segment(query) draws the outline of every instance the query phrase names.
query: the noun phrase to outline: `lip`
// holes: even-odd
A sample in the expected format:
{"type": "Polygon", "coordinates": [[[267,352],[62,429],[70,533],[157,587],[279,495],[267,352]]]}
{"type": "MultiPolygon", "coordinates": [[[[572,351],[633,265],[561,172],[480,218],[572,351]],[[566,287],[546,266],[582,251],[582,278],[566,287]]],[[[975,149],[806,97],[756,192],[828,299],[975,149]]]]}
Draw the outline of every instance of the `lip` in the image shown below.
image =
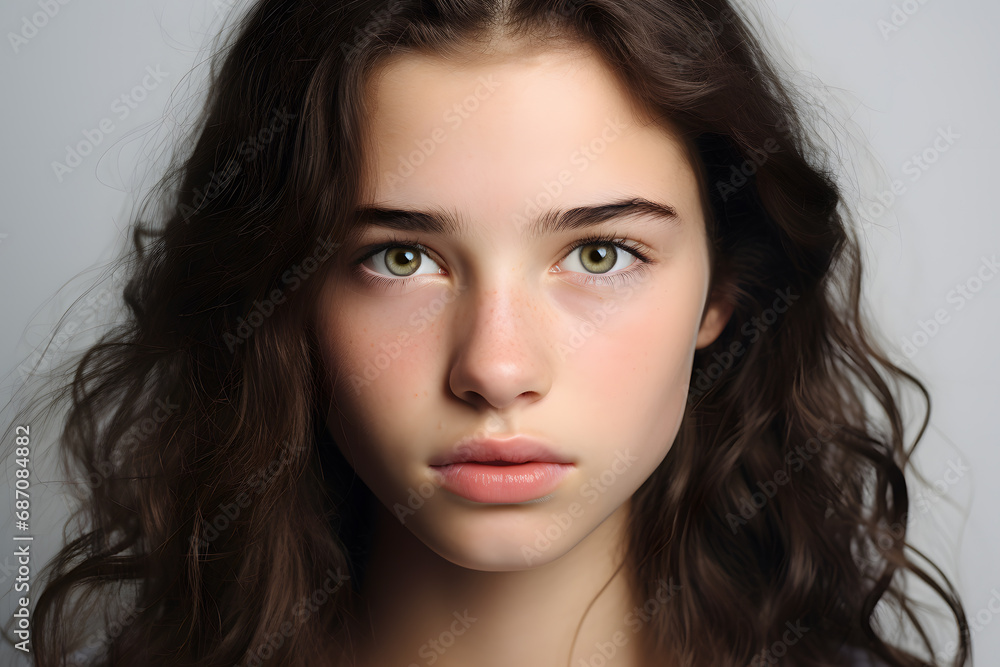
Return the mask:
{"type": "Polygon", "coordinates": [[[506,439],[477,439],[461,441],[448,453],[434,457],[429,464],[440,477],[441,487],[473,502],[497,504],[523,503],[542,499],[556,489],[562,480],[575,466],[575,462],[557,453],[543,442],[524,436],[516,436],[506,439]]]}
{"type": "Polygon", "coordinates": [[[474,502],[496,504],[524,503],[541,499],[556,489],[561,481],[574,466],[566,463],[531,462],[501,466],[472,462],[463,462],[434,467],[441,476],[441,484],[445,489],[474,502]]]}
{"type": "Polygon", "coordinates": [[[486,463],[497,462],[515,464],[534,462],[569,464],[576,463],[571,459],[559,454],[542,441],[525,436],[518,435],[505,439],[488,438],[464,439],[458,442],[450,452],[433,457],[428,464],[432,466],[441,466],[459,463],[486,463]]]}

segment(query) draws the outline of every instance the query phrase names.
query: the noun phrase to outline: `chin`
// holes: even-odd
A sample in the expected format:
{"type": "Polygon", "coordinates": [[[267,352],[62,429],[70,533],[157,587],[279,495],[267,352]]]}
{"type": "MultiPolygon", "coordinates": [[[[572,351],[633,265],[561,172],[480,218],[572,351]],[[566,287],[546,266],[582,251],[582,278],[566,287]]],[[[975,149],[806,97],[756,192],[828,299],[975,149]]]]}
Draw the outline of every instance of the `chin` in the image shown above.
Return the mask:
{"type": "Polygon", "coordinates": [[[454,564],[468,569],[486,571],[516,571],[533,569],[557,560],[576,546],[582,537],[578,534],[584,526],[578,525],[561,529],[556,517],[563,512],[557,506],[546,507],[546,503],[539,503],[536,510],[529,505],[476,508],[473,516],[457,517],[451,511],[448,518],[440,516],[423,518],[431,525],[415,522],[409,527],[415,536],[437,555],[454,564]]]}

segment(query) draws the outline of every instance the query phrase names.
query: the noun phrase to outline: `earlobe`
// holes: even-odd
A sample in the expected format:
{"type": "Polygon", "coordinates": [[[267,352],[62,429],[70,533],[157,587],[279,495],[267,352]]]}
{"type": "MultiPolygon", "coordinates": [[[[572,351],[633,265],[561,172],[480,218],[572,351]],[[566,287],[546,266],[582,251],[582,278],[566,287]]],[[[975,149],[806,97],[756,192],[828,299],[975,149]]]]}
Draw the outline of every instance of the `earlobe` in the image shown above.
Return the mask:
{"type": "Polygon", "coordinates": [[[709,302],[706,306],[696,340],[696,349],[704,348],[716,340],[723,330],[731,317],[735,306],[722,290],[712,291],[709,302]]]}

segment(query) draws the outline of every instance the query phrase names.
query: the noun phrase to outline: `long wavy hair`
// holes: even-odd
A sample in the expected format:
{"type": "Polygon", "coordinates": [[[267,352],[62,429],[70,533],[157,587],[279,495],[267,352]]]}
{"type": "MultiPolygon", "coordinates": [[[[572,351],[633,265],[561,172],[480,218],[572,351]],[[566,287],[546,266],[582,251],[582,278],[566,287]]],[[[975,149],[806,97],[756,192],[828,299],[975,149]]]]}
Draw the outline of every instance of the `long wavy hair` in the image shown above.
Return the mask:
{"type": "Polygon", "coordinates": [[[927,424],[931,400],[919,380],[890,361],[865,323],[861,300],[862,262],[843,192],[793,87],[785,82],[746,18],[724,0],[258,0],[243,13],[212,61],[208,98],[194,132],[131,225],[132,247],[121,253],[123,317],[78,359],[49,400],[69,402],[58,439],[66,464],[82,478],[77,529],[50,563],[31,623],[37,667],[55,667],[88,642],[99,665],[316,665],[348,650],[350,620],[357,617],[374,499],[337,451],[323,422],[326,400],[312,313],[329,259],[351,234],[364,178],[363,151],[371,143],[366,85],[389,55],[411,52],[459,54],[503,40],[567,40],[591,45],[644,110],[682,132],[700,176],[713,263],[712,286],[735,306],[733,315],[716,342],[696,352],[689,398],[674,447],[632,498],[627,559],[637,600],[662,598],[663,582],[681,582],[666,613],[649,615],[644,638],[666,665],[767,665],[781,657],[800,665],[841,665],[850,651],[872,654],[893,667],[942,664],[902,575],[930,586],[954,618],[957,666],[968,661],[970,637],[962,605],[948,577],[906,542],[908,461],[927,424]],[[923,422],[909,444],[901,394],[909,386],[926,400],[923,422]]]}

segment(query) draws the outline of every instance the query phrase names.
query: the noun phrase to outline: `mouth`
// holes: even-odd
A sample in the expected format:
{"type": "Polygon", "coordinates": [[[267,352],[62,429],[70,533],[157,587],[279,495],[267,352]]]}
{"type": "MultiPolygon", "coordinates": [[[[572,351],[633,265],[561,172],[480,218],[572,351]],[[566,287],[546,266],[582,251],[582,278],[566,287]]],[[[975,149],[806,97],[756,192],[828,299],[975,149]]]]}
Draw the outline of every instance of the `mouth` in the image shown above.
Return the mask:
{"type": "Polygon", "coordinates": [[[496,466],[509,466],[522,465],[514,462],[504,461],[471,461],[468,463],[476,463],[481,465],[496,466]]]}
{"type": "Polygon", "coordinates": [[[454,494],[476,503],[497,504],[513,504],[530,502],[542,499],[555,491],[565,476],[574,468],[574,464],[531,461],[521,463],[507,462],[482,462],[469,461],[430,467],[438,474],[441,486],[454,494]]]}
{"type": "Polygon", "coordinates": [[[538,501],[555,491],[563,479],[575,466],[575,461],[559,453],[543,441],[523,435],[516,435],[506,439],[484,438],[468,438],[460,440],[450,451],[432,458],[428,463],[443,488],[458,496],[477,503],[512,504],[538,501]]]}
{"type": "Polygon", "coordinates": [[[459,463],[473,463],[498,466],[523,464],[531,462],[565,464],[576,463],[572,459],[560,454],[544,442],[540,440],[521,435],[517,435],[506,439],[486,438],[462,439],[448,452],[433,457],[428,463],[432,466],[440,466],[459,463]]]}

